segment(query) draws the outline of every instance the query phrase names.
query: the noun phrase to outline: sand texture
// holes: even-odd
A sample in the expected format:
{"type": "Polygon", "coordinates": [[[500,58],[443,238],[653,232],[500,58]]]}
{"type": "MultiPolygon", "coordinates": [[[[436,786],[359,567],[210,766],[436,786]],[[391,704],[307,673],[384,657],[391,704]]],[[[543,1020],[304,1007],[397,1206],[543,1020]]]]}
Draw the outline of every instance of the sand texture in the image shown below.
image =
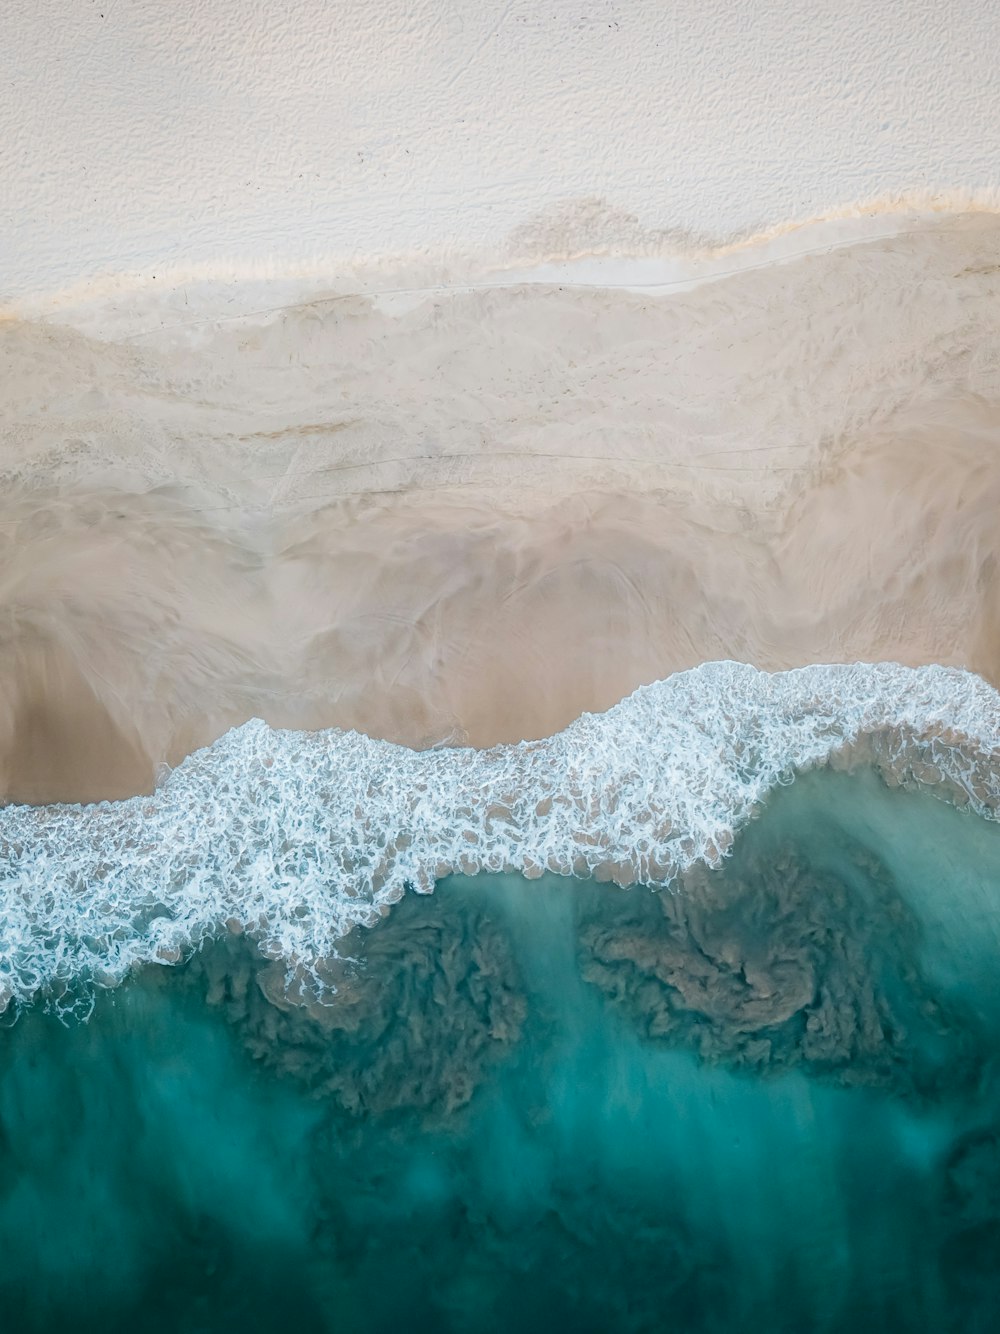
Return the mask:
{"type": "Polygon", "coordinates": [[[735,658],[771,670],[813,663],[887,660],[964,666],[1000,681],[1000,217],[978,214],[915,225],[905,234],[738,274],[677,294],[529,285],[439,295],[397,303],[342,295],[231,319],[117,324],[85,332],[52,322],[0,322],[0,795],[20,800],[100,799],[149,789],[157,770],[254,715],[275,726],[352,728],[415,746],[507,741],[553,734],[585,710],[605,710],[637,686],[710,659],[735,658]]]}

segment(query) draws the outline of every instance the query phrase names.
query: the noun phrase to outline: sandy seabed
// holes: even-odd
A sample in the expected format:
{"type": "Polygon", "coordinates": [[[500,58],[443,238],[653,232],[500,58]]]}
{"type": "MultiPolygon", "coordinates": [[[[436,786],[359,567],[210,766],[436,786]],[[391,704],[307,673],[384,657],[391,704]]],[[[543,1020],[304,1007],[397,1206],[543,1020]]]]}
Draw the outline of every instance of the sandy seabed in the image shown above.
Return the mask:
{"type": "Polygon", "coordinates": [[[976,214],[917,223],[900,235],[732,275],[677,294],[529,284],[386,299],[333,294],[239,318],[141,319],[141,305],[89,325],[9,319],[0,324],[0,680],[0,796],[23,801],[90,800],[149,790],[156,771],[253,716],[285,728],[345,727],[419,747],[465,742],[476,746],[552,734],[586,710],[604,710],[639,685],[712,659],[734,658],[771,670],[819,662],[891,660],[964,666],[1000,681],[1000,459],[1000,217],[976,214]]]}

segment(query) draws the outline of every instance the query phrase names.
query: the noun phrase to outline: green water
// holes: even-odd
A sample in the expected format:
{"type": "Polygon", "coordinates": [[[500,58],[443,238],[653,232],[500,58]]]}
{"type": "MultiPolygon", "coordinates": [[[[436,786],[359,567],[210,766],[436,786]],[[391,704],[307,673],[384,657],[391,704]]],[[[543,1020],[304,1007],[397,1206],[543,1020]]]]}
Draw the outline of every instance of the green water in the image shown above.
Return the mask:
{"type": "Polygon", "coordinates": [[[382,925],[349,943],[356,957],[332,1006],[288,1004],[276,969],[242,938],[216,941],[183,967],[152,969],[102,999],[89,1023],[65,1027],[38,1008],[0,1034],[0,1327],[5,1331],[601,1331],[991,1331],[1000,1315],[1000,904],[1000,829],[920,796],[887,791],[874,776],[818,773],[780,792],[725,866],[673,896],[558,879],[452,878],[428,898],[408,896],[382,925]]]}

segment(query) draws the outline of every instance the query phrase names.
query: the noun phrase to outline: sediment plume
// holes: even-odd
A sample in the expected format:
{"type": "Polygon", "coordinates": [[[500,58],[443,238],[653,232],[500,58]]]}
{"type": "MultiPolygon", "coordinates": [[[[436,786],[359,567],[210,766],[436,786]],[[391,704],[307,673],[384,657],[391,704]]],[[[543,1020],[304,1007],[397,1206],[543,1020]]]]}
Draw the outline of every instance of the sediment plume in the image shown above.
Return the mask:
{"type": "Polygon", "coordinates": [[[151,796],[88,806],[8,806],[0,812],[0,983],[4,1005],[25,1003],[42,991],[58,1009],[63,994],[86,1009],[89,983],[115,985],[140,963],[180,961],[203,940],[226,929],[252,934],[266,955],[284,962],[287,986],[337,991],[322,969],[351,930],[376,924],[408,890],[427,893],[447,874],[510,871],[667,886],[694,866],[720,866],[738,833],[775,788],[822,764],[873,765],[892,784],[921,787],[990,819],[1000,810],[1000,695],[978,677],[954,669],[889,664],[812,667],[770,676],[742,663],[706,664],[638,691],[604,715],[585,715],[551,739],[488,749],[446,748],[420,752],[351,732],[276,732],[257,719],[182,762],[151,796]]]}

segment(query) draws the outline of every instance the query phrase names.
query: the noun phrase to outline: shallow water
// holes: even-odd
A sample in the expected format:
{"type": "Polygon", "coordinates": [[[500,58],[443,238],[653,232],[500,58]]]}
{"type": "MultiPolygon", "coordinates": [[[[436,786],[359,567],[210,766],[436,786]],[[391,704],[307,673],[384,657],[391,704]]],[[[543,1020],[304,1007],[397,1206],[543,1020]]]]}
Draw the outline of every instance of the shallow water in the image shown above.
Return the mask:
{"type": "Polygon", "coordinates": [[[820,771],[776,792],[720,871],[693,872],[679,892],[616,888],[567,878],[450,877],[430,897],[408,894],[379,926],[348,938],[335,997],[296,1005],[284,993],[284,965],[267,961],[244,935],[215,940],[180,967],[151,967],[101,998],[89,1022],[65,1025],[38,1005],[0,1035],[0,1296],[9,1329],[386,1330],[800,1331],[992,1329],[1000,1300],[1000,984],[994,964],[1000,939],[1000,826],[915,793],[889,789],[873,774],[820,771]]]}

